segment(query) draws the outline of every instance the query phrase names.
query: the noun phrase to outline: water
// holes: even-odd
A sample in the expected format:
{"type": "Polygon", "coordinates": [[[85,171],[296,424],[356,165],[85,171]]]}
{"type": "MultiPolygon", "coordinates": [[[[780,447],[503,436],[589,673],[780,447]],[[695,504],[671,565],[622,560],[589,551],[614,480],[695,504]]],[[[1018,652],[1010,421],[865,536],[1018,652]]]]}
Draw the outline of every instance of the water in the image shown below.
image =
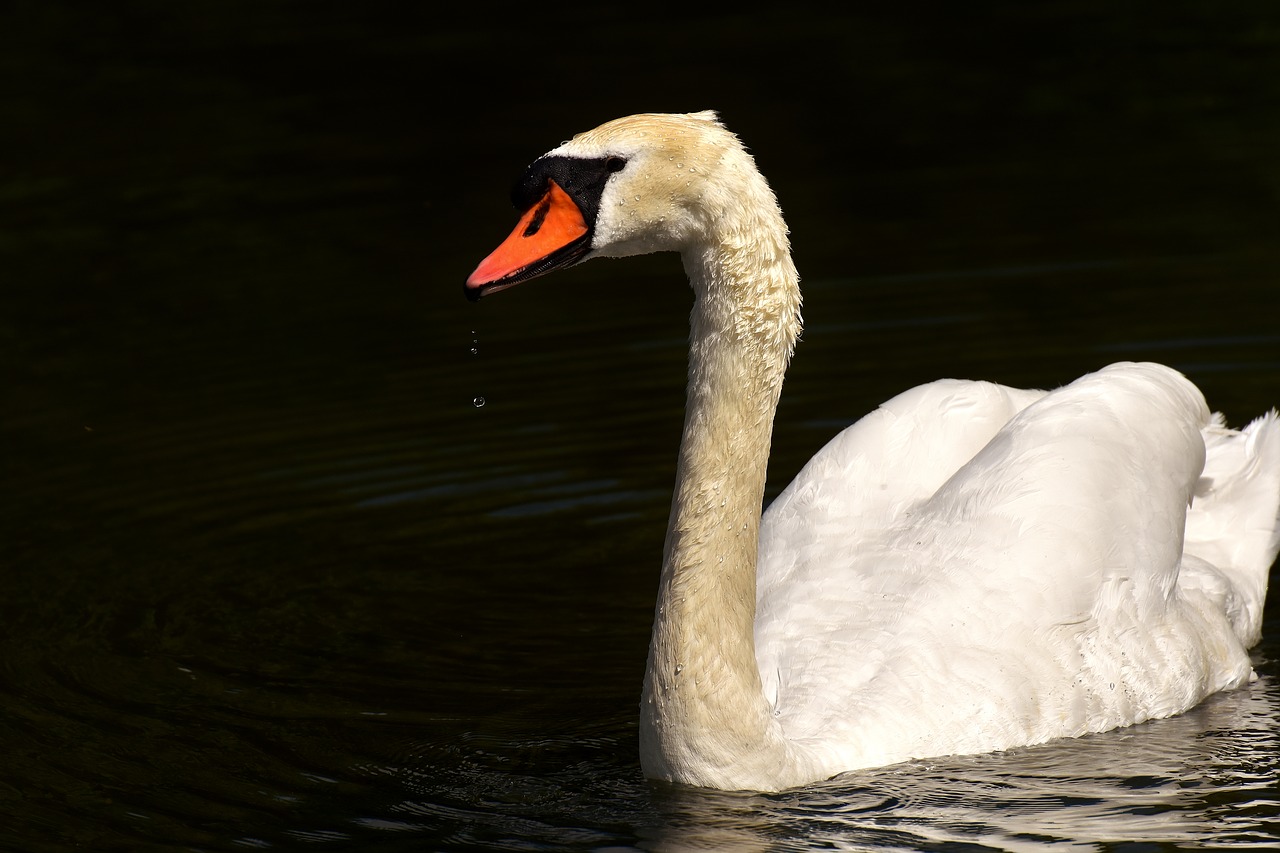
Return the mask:
{"type": "Polygon", "coordinates": [[[681,26],[597,9],[548,24],[494,14],[442,23],[430,9],[378,2],[330,7],[291,3],[76,6],[51,2],[16,6],[3,30],[7,167],[0,175],[0,638],[0,847],[17,850],[920,849],[1154,850],[1274,846],[1280,830],[1276,740],[1280,731],[1280,618],[1272,605],[1255,663],[1262,679],[1178,718],[1044,747],[869,771],[783,795],[722,794],[645,783],[637,768],[635,718],[680,423],[689,294],[673,256],[595,263],[470,305],[460,283],[515,222],[505,194],[523,165],[573,132],[638,109],[719,109],[755,152],[786,208],[805,288],[807,327],[778,412],[769,496],[838,428],[905,387],[946,374],[1049,387],[1115,359],[1158,359],[1185,370],[1236,424],[1280,402],[1280,117],[1280,20],[1268,4],[1117,12],[1102,4],[1005,4],[807,17],[682,13],[681,26]]]}

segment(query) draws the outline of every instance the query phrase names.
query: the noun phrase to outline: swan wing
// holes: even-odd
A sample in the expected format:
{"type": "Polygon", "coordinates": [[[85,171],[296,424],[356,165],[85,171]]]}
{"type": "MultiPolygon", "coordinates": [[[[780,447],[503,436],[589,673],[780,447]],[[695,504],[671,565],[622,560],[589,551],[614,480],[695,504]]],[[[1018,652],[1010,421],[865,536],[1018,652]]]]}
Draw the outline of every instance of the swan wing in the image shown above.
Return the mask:
{"type": "Polygon", "coordinates": [[[1222,605],[1243,645],[1251,648],[1261,637],[1263,607],[1270,568],[1280,548],[1280,520],[1275,509],[1280,503],[1280,419],[1274,409],[1239,431],[1227,429],[1218,414],[1202,432],[1206,446],[1206,464],[1197,484],[1187,519],[1184,563],[1178,585],[1187,589],[1221,590],[1222,605]]]}
{"type": "Polygon", "coordinates": [[[834,440],[771,507],[762,525],[756,649],[767,696],[789,737],[821,744],[834,766],[856,767],[939,754],[986,751],[1113,727],[1184,710],[1212,691],[1243,682],[1250,675],[1248,656],[1213,597],[1178,589],[1187,509],[1205,466],[1204,429],[1213,423],[1199,391],[1176,371],[1157,365],[1119,363],[1046,395],[972,383],[932,383],[896,399],[834,440]],[[969,417],[948,404],[948,390],[971,402],[969,417]]]}
{"type": "Polygon", "coordinates": [[[862,535],[894,525],[908,507],[930,496],[963,465],[971,460],[1015,414],[1045,395],[1044,391],[1015,389],[988,382],[943,379],[902,392],[838,434],[808,462],[762,516],[758,570],[758,600],[763,605],[788,583],[789,571],[802,562],[793,558],[826,541],[820,531],[838,531],[845,547],[855,547],[862,535]]]}

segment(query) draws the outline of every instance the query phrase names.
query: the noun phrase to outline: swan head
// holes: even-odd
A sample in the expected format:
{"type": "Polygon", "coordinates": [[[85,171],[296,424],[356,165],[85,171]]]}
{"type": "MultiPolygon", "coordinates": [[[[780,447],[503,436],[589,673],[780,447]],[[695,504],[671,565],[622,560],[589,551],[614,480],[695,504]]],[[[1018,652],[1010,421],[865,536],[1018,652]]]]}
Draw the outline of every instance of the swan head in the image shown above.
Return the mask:
{"type": "Polygon", "coordinates": [[[473,300],[593,257],[619,257],[666,251],[684,252],[711,241],[730,208],[743,208],[744,192],[764,192],[776,210],[776,201],[739,140],[720,123],[713,111],[686,114],[640,114],[617,119],[574,137],[533,162],[512,190],[512,199],[522,216],[510,236],[475,269],[465,284],[465,294],[473,300]]]}

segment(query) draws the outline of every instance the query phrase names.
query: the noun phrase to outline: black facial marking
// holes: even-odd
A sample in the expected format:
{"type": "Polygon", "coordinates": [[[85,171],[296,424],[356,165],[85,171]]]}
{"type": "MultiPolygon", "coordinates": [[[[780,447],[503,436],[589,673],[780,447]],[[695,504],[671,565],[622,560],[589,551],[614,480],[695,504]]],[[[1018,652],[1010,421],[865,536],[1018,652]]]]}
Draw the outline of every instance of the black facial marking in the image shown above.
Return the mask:
{"type": "MultiPolygon", "coordinates": [[[[618,156],[595,158],[580,158],[557,155],[544,157],[531,164],[512,190],[512,201],[519,211],[527,211],[545,195],[549,181],[554,180],[579,208],[589,229],[594,227],[601,196],[611,175],[626,166],[626,159],[618,156]]],[[[540,218],[534,220],[540,225],[540,218]]]]}

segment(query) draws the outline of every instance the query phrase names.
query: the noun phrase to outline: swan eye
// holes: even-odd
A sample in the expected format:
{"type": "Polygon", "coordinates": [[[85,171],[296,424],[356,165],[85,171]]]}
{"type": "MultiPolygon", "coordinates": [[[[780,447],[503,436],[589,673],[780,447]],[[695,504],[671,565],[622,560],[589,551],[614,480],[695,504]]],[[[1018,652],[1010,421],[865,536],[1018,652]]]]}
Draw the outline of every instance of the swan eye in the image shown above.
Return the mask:
{"type": "Polygon", "coordinates": [[[618,156],[611,156],[606,159],[605,166],[608,172],[616,172],[620,171],[625,167],[627,163],[626,159],[618,156]]]}

